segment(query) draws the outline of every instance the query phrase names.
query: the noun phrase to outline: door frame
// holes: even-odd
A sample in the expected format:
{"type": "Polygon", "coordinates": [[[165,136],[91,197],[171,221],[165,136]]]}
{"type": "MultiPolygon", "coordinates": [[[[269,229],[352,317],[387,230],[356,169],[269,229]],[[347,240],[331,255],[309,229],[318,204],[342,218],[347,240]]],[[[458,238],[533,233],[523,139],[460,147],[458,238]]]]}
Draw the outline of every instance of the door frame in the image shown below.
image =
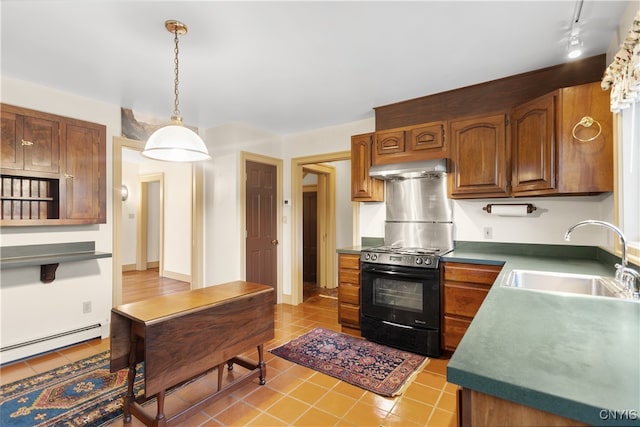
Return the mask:
{"type": "MultiPolygon", "coordinates": [[[[297,305],[303,302],[303,273],[302,269],[303,227],[302,213],[303,181],[303,169],[315,164],[346,160],[351,160],[351,151],[336,152],[295,158],[291,159],[292,222],[291,239],[292,250],[291,295],[291,304],[297,305]]],[[[336,276],[336,272],[335,221],[335,206],[330,213],[334,227],[333,231],[327,231],[333,238],[328,240],[323,254],[319,250],[319,256],[328,260],[326,274],[331,274],[332,281],[336,276]]],[[[353,209],[354,240],[357,234],[358,226],[358,203],[352,203],[353,209]]]]}
{"type": "MultiPolygon", "coordinates": [[[[112,154],[112,210],[113,220],[112,239],[113,243],[112,252],[113,286],[112,298],[114,307],[122,304],[122,254],[120,249],[122,242],[122,197],[121,193],[122,183],[122,148],[127,148],[141,152],[144,148],[144,142],[114,135],[112,154]]],[[[192,206],[191,223],[191,289],[203,287],[203,279],[204,275],[203,268],[203,222],[203,165],[195,162],[192,166],[192,184],[190,189],[192,193],[191,202],[192,206]]]]}
{"type": "MultiPolygon", "coordinates": [[[[317,217],[317,252],[318,256],[317,269],[317,278],[316,282],[318,287],[322,287],[332,289],[336,287],[336,281],[334,277],[335,267],[335,263],[331,262],[333,258],[332,254],[335,253],[336,212],[336,172],[335,167],[321,164],[312,164],[303,166],[303,177],[306,170],[317,175],[317,206],[318,210],[317,217]]],[[[303,215],[301,217],[302,221],[304,221],[303,215]]],[[[304,184],[302,190],[304,194],[304,184]]]]}
{"type": "Polygon", "coordinates": [[[140,175],[138,184],[140,197],[140,202],[138,206],[137,231],[136,260],[136,267],[138,271],[148,269],[148,235],[149,231],[148,226],[148,184],[152,182],[158,182],[160,187],[159,202],[160,203],[159,212],[159,275],[164,276],[164,173],[155,173],[151,174],[140,175]]]}
{"type": "Polygon", "coordinates": [[[281,218],[283,218],[283,160],[250,152],[240,151],[240,158],[239,177],[238,182],[243,184],[239,185],[240,223],[240,230],[241,234],[240,239],[240,267],[243,280],[246,279],[246,184],[246,165],[247,161],[275,166],[277,178],[276,191],[276,198],[277,210],[276,217],[277,239],[279,243],[276,250],[276,270],[277,282],[276,303],[287,302],[290,301],[283,301],[283,274],[282,270],[283,260],[283,227],[281,218]]]}

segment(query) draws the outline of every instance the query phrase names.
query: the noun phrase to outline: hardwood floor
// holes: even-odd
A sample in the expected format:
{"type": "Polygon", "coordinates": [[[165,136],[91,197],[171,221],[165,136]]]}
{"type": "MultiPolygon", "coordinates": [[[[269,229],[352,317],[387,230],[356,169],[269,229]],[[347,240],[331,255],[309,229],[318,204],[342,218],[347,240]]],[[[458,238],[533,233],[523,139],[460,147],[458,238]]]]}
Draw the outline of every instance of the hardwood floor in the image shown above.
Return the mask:
{"type": "Polygon", "coordinates": [[[129,271],[123,273],[122,290],[122,300],[123,304],[134,302],[155,296],[168,294],[181,291],[185,291],[190,289],[190,283],[186,282],[159,276],[158,268],[153,268],[142,271],[129,271]]]}

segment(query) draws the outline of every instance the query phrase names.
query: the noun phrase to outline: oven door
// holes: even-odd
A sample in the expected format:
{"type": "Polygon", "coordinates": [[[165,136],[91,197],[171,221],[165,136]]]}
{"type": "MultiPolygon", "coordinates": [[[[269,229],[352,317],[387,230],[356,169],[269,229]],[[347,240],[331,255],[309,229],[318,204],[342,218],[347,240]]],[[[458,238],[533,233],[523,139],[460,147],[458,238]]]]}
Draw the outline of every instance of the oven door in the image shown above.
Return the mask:
{"type": "Polygon", "coordinates": [[[402,325],[423,328],[440,329],[440,280],[439,269],[428,269],[377,264],[363,263],[361,270],[361,311],[362,315],[370,318],[402,325]]]}

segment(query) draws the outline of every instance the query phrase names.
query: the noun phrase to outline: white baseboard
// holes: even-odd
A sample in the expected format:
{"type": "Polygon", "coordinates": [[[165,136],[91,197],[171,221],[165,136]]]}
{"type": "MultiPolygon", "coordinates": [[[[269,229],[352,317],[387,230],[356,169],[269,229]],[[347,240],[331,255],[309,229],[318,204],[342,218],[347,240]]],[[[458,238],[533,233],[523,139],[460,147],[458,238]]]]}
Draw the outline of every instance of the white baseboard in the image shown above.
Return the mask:
{"type": "Polygon", "coordinates": [[[191,276],[187,274],[184,274],[165,270],[160,274],[164,277],[170,278],[171,279],[178,280],[186,282],[191,283],[191,276]]]}
{"type": "Polygon", "coordinates": [[[0,348],[0,364],[3,364],[24,358],[31,357],[38,354],[51,351],[59,348],[75,344],[88,340],[102,337],[102,326],[99,324],[90,325],[70,331],[66,331],[59,333],[0,348]]]}

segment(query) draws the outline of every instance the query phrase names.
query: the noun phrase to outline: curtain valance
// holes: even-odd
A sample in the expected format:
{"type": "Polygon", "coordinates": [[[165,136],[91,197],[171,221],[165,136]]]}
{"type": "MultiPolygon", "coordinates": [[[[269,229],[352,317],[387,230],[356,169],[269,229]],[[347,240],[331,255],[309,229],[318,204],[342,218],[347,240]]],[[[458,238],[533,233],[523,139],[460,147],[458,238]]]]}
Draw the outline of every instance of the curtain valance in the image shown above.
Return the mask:
{"type": "Polygon", "coordinates": [[[605,71],[601,85],[604,90],[611,88],[611,111],[616,112],[628,107],[633,103],[640,99],[640,9],[635,15],[632,26],[620,49],[616,55],[614,60],[605,71]]]}

